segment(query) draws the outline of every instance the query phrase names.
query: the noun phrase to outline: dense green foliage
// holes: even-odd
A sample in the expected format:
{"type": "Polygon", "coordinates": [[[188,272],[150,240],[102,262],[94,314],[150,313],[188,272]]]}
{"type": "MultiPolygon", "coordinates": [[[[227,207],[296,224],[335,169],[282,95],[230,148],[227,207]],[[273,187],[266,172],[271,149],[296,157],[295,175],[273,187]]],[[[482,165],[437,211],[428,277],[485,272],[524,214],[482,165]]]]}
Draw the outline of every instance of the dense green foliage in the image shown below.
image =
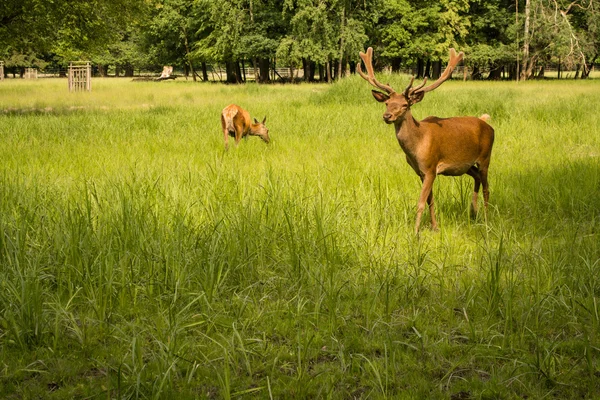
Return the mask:
{"type": "Polygon", "coordinates": [[[228,82],[241,82],[245,77],[240,71],[240,62],[252,66],[261,82],[270,80],[269,70],[276,65],[303,69],[305,79],[312,80],[318,67],[322,79],[331,80],[344,75],[348,66],[353,72],[358,52],[369,45],[377,48],[378,66],[391,65],[394,70],[412,65],[419,76],[439,74],[440,62],[446,58],[449,47],[458,47],[469,55],[466,60],[476,78],[482,70],[490,70],[489,78],[496,79],[503,68],[514,78],[518,77],[517,64],[523,61],[524,77],[543,76],[543,67],[551,63],[578,70],[586,78],[600,52],[600,6],[596,0],[437,0],[433,1],[379,0],[132,0],[123,1],[7,0],[0,7],[0,57],[8,67],[63,65],[75,59],[88,59],[97,65],[102,75],[110,64],[132,76],[134,68],[159,70],[163,65],[177,65],[192,73],[201,66],[203,79],[207,77],[206,63],[225,65],[228,82]]]}
{"type": "MultiPolygon", "coordinates": [[[[405,160],[390,127],[381,121],[382,107],[370,98],[368,85],[357,76],[331,85],[256,85],[230,86],[179,82],[143,83],[111,79],[95,80],[93,93],[67,94],[62,80],[4,81],[0,89],[0,398],[455,398],[592,398],[600,392],[600,313],[600,127],[598,81],[510,83],[449,82],[414,108],[416,117],[490,114],[497,135],[490,171],[491,202],[488,218],[469,219],[472,178],[439,178],[434,186],[441,232],[413,235],[413,225],[420,182],[405,160]],[[230,101],[246,107],[255,118],[266,115],[272,141],[268,146],[253,137],[225,152],[218,113],[230,101]]],[[[405,86],[408,77],[389,75],[392,86],[405,86]]]]}

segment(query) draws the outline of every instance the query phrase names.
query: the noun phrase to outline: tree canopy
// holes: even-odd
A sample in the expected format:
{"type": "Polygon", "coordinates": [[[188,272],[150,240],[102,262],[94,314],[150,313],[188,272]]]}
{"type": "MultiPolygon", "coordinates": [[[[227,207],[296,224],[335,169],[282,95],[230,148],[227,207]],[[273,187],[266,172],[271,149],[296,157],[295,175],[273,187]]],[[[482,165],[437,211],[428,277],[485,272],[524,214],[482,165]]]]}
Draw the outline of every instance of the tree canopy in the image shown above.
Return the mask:
{"type": "Polygon", "coordinates": [[[490,79],[498,78],[501,70],[507,72],[511,78],[526,79],[543,74],[545,66],[552,63],[577,70],[580,77],[586,77],[600,52],[600,5],[595,0],[266,0],[6,0],[0,5],[0,57],[7,67],[62,65],[77,59],[91,60],[103,75],[110,65],[130,75],[137,69],[159,70],[162,65],[177,65],[196,78],[195,68],[202,67],[202,79],[207,79],[207,63],[226,67],[228,82],[242,82],[244,78],[242,66],[254,68],[258,81],[267,82],[275,65],[293,69],[303,68],[305,80],[313,80],[318,69],[320,78],[328,81],[344,75],[348,66],[353,72],[359,51],[373,45],[377,54],[376,67],[390,66],[394,70],[411,67],[421,75],[434,75],[452,47],[461,48],[468,56],[465,61],[476,79],[484,69],[490,79]]]}

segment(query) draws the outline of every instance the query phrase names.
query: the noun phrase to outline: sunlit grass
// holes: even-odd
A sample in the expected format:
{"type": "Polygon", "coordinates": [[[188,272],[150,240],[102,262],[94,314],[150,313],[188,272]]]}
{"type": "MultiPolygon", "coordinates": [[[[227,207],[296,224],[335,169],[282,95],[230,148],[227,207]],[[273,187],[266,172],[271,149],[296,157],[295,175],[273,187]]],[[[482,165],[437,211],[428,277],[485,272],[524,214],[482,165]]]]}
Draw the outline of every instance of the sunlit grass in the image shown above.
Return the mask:
{"type": "MultiPolygon", "coordinates": [[[[381,121],[382,105],[373,101],[368,84],[356,77],[334,85],[260,85],[231,86],[185,82],[134,82],[118,79],[94,80],[92,93],[67,93],[66,80],[4,81],[0,87],[0,393],[5,397],[227,398],[232,397],[283,398],[467,398],[582,398],[598,392],[600,260],[600,122],[596,107],[600,100],[599,82],[448,82],[413,109],[416,117],[490,114],[497,135],[490,168],[491,203],[488,218],[470,219],[468,211],[473,179],[440,177],[434,185],[440,232],[414,236],[413,227],[420,182],[407,163],[390,127],[381,121]],[[222,107],[235,102],[259,119],[266,115],[272,143],[268,146],[253,137],[225,152],[219,117],[222,107]]],[[[405,87],[407,76],[388,76],[393,87],[405,87]]]]}

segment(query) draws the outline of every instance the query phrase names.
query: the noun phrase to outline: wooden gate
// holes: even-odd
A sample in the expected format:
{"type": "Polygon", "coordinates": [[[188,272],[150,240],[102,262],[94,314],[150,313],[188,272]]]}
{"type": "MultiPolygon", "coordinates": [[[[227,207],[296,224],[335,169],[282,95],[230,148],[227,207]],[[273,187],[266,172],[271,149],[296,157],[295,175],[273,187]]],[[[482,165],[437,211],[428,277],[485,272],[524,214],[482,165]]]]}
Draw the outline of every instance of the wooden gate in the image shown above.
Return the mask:
{"type": "Polygon", "coordinates": [[[91,91],[91,66],[90,62],[86,61],[87,62],[71,62],[69,66],[68,75],[68,83],[70,92],[77,91],[91,91]]]}
{"type": "Polygon", "coordinates": [[[24,79],[37,79],[38,77],[38,70],[35,68],[25,68],[24,77],[24,79]]]}

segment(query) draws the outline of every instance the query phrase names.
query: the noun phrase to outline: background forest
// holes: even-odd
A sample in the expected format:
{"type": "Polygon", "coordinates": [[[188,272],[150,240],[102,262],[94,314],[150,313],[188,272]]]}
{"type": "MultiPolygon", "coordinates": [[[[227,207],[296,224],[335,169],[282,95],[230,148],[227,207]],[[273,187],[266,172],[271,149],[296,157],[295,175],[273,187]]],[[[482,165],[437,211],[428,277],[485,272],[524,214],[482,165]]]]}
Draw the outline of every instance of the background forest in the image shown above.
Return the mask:
{"type": "Polygon", "coordinates": [[[600,4],[595,0],[285,0],[61,0],[7,0],[0,5],[0,60],[4,61],[6,74],[23,74],[25,67],[60,68],[75,60],[91,60],[98,75],[110,74],[133,76],[135,71],[160,71],[163,65],[172,65],[195,79],[208,80],[212,66],[224,67],[226,74],[221,78],[232,83],[245,81],[245,68],[251,68],[258,81],[264,82],[276,78],[275,67],[289,68],[291,73],[300,69],[304,80],[334,80],[354,70],[358,52],[369,46],[375,47],[378,68],[389,67],[393,70],[410,67],[417,76],[438,76],[449,47],[455,46],[469,54],[465,61],[473,79],[521,78],[543,77],[546,66],[562,69],[575,70],[574,78],[587,78],[600,50],[600,4]]]}

